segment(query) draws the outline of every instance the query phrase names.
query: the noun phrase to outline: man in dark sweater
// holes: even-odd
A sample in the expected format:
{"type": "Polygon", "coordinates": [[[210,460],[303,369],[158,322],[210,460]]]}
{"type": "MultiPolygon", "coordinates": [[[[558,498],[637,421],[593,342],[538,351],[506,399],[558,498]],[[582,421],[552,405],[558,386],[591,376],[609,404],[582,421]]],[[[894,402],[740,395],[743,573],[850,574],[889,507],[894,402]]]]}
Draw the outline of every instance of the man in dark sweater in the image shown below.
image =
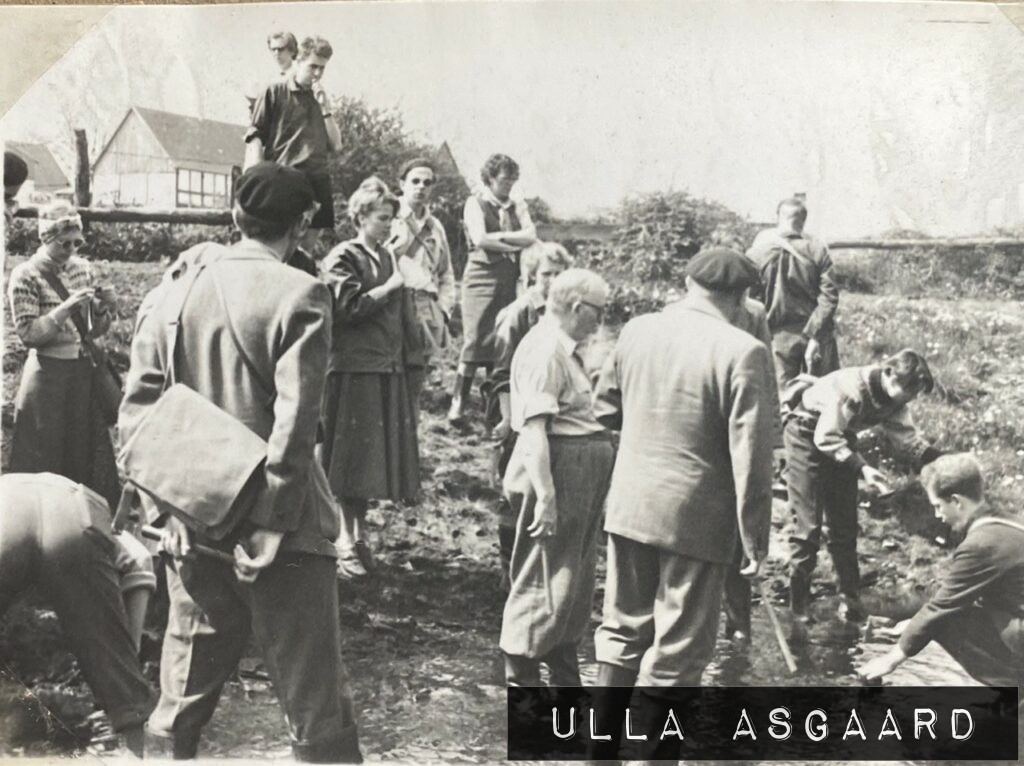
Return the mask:
{"type": "Polygon", "coordinates": [[[956,534],[964,534],[936,594],[910,621],[897,644],[888,653],[865,664],[858,672],[866,681],[874,681],[890,673],[909,657],[918,653],[934,639],[974,678],[987,686],[1020,686],[1024,680],[1024,526],[991,508],[985,500],[980,466],[972,454],[960,453],[940,457],[922,469],[922,482],[938,517],[949,525],[956,534]]]}

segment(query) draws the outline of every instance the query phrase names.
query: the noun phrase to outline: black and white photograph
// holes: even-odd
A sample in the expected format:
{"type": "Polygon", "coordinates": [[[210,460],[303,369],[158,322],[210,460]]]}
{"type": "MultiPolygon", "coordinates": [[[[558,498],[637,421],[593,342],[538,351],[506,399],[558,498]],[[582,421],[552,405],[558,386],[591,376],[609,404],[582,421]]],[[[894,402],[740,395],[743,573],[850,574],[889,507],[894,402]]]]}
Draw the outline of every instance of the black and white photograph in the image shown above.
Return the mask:
{"type": "Polygon", "coordinates": [[[1017,760],[1024,652],[1024,2],[820,0],[327,0],[313,2],[0,6],[0,142],[3,148],[2,440],[0,444],[0,761],[69,758],[488,764],[519,760],[666,761],[1017,760]]]}

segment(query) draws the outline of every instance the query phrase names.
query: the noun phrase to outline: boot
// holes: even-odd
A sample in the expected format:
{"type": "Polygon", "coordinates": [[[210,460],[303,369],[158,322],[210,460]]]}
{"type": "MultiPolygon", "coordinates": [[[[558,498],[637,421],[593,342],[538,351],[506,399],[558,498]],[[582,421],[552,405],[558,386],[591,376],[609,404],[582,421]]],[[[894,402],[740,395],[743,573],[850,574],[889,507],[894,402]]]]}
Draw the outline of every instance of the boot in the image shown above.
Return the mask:
{"type": "Polygon", "coordinates": [[[591,702],[595,723],[595,731],[600,734],[611,734],[611,740],[592,740],[588,742],[586,756],[588,760],[618,760],[620,743],[626,710],[633,692],[633,687],[637,675],[636,671],[607,663],[599,663],[597,685],[591,692],[591,702]]]}
{"type": "Polygon", "coordinates": [[[790,582],[790,607],[794,618],[802,622],[809,622],[810,581],[808,577],[800,572],[795,571],[791,573],[790,582]]]}
{"type": "Polygon", "coordinates": [[[358,730],[354,723],[340,731],[338,736],[325,742],[313,743],[293,743],[292,747],[294,757],[297,762],[320,763],[338,763],[361,764],[363,760],[358,741],[358,730]]]}
{"type": "Polygon", "coordinates": [[[448,414],[448,421],[453,425],[461,425],[465,418],[465,411],[469,401],[474,378],[474,375],[456,374],[455,384],[452,401],[448,414]]]}

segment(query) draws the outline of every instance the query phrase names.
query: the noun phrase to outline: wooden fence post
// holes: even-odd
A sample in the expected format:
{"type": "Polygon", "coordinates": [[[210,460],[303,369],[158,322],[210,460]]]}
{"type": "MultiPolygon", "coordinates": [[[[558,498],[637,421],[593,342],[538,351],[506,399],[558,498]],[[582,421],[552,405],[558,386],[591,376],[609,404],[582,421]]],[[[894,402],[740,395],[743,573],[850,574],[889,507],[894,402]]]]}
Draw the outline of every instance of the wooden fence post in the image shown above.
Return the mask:
{"type": "Polygon", "coordinates": [[[75,138],[76,158],[74,189],[74,200],[77,207],[88,208],[91,204],[90,175],[87,135],[85,129],[74,129],[75,138]]]}

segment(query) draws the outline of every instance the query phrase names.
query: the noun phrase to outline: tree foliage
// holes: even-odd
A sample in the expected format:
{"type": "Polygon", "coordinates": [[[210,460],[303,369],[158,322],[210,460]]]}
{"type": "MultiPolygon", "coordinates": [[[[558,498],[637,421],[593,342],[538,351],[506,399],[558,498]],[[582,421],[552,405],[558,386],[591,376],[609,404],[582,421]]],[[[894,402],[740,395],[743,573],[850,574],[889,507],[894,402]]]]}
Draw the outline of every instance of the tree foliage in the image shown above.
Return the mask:
{"type": "Polygon", "coordinates": [[[538,196],[525,199],[532,221],[536,224],[545,224],[554,222],[556,219],[549,204],[542,198],[538,196]]]}
{"type": "Polygon", "coordinates": [[[454,251],[453,255],[458,261],[463,239],[461,231],[462,209],[470,189],[458,170],[447,166],[436,147],[417,142],[407,133],[401,113],[393,109],[371,108],[360,99],[341,97],[334,101],[334,118],[339,125],[342,141],[342,150],[331,157],[330,164],[336,211],[340,214],[336,230],[339,240],[354,236],[354,230],[344,214],[348,198],[364,179],[372,175],[380,177],[395,193],[399,191],[399,170],[404,162],[422,156],[434,160],[437,166],[437,181],[434,188],[432,207],[434,213],[443,223],[454,251]]]}

